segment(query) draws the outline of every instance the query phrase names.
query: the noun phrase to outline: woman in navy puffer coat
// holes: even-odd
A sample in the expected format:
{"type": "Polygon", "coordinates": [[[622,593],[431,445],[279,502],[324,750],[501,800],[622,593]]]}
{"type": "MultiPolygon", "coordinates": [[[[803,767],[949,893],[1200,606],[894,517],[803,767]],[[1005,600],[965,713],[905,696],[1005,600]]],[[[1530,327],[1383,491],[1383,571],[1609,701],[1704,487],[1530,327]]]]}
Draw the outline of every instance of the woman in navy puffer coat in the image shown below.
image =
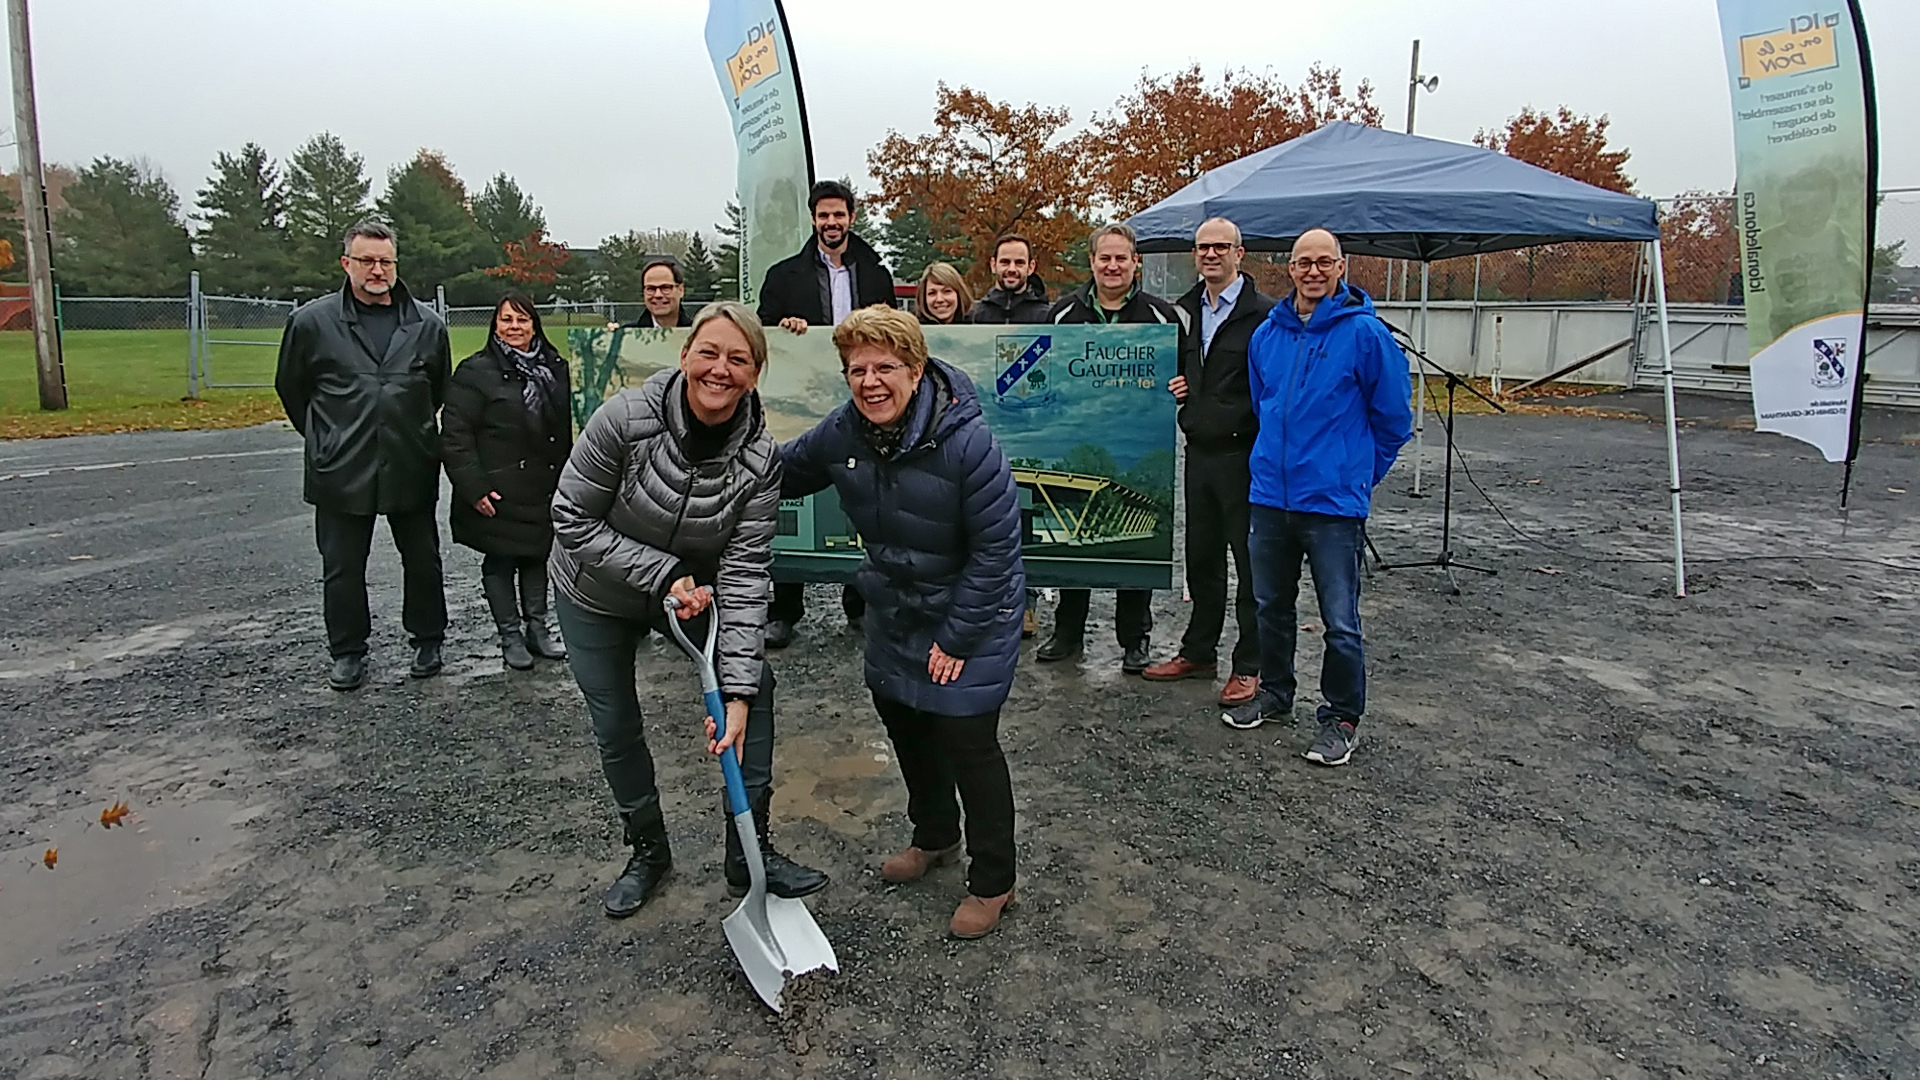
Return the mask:
{"type": "Polygon", "coordinates": [[[1014,896],[1013,804],[1008,769],[997,738],[998,720],[1018,662],[1024,594],[1018,491],[1005,456],[984,422],[975,388],[963,372],[927,355],[925,339],[911,314],[877,306],[856,311],[835,328],[834,338],[853,399],[783,449],[783,497],[798,497],[833,486],[867,550],[854,582],[865,601],[865,674],[909,790],[912,844],[882,864],[882,876],[895,884],[913,881],[959,855],[962,803],[970,867],[967,896],[950,923],[954,935],[970,939],[990,932],[1014,896]]]}

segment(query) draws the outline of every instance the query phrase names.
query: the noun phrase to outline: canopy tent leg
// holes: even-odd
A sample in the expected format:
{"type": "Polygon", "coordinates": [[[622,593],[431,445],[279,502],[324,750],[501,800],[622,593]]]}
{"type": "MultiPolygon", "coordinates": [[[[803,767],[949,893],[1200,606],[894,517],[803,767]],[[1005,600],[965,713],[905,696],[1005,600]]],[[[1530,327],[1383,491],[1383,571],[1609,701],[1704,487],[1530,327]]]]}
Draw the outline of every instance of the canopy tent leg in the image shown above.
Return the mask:
{"type": "MultiPolygon", "coordinates": [[[[1425,371],[1416,361],[1412,366],[1411,377],[1416,399],[1414,478],[1413,495],[1419,498],[1422,494],[1422,480],[1424,441],[1424,422],[1426,410],[1425,371]]],[[[1427,337],[1430,275],[1430,263],[1423,260],[1422,267],[1418,342],[1421,353],[1429,353],[1427,337]]]]}
{"type": "Polygon", "coordinates": [[[1682,497],[1681,476],[1678,458],[1673,355],[1661,241],[1652,241],[1652,269],[1662,346],[1665,411],[1674,553],[1674,579],[1675,597],[1686,597],[1686,585],[1682,517],[1682,497]]]}

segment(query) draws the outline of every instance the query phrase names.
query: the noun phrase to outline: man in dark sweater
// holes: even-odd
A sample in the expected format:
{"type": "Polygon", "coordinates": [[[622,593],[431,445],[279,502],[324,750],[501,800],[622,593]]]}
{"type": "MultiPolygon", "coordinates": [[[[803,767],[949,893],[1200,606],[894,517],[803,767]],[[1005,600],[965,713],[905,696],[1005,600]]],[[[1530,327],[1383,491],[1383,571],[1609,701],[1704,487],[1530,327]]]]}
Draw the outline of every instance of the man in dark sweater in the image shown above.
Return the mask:
{"type": "Polygon", "coordinates": [[[1276,301],[1258,291],[1251,278],[1240,270],[1244,252],[1238,227],[1223,217],[1205,221],[1195,233],[1194,254],[1201,281],[1177,302],[1197,328],[1181,342],[1181,372],[1168,386],[1180,404],[1179,424],[1187,439],[1185,470],[1187,580],[1193,604],[1189,623],[1177,655],[1145,669],[1147,680],[1168,681],[1213,676],[1226,612],[1228,552],[1232,557],[1238,581],[1235,600],[1237,635],[1230,675],[1219,698],[1221,705],[1236,706],[1252,700],[1259,688],[1260,643],[1251,569],[1248,560],[1250,454],[1258,428],[1248,381],[1248,344],[1276,301]]]}
{"type": "Polygon", "coordinates": [[[997,283],[972,309],[970,320],[973,324],[1039,324],[1048,322],[1051,306],[1044,283],[1034,270],[1035,261],[1030,241],[1022,235],[1009,233],[1000,237],[995,244],[993,265],[997,283]]]}
{"type": "MultiPolygon", "coordinates": [[[[852,310],[877,304],[893,306],[894,281],[876,251],[865,241],[851,232],[856,200],[847,185],[831,180],[815,183],[808,197],[815,232],[800,252],[771,266],[766,274],[758,296],[758,315],[768,328],[776,324],[794,334],[805,334],[810,326],[837,326],[852,310]]],[[[764,640],[768,648],[781,649],[791,642],[793,628],[805,615],[804,583],[776,581],[764,640]]],[[[843,608],[851,624],[864,615],[864,602],[850,584],[843,591],[843,608]]]]}
{"type": "MultiPolygon", "coordinates": [[[[1184,340],[1190,321],[1183,311],[1142,290],[1138,279],[1139,261],[1133,229],[1123,224],[1111,224],[1094,231],[1087,245],[1094,278],[1086,285],[1064,296],[1051,310],[1048,322],[1059,324],[1090,323],[1167,324],[1176,326],[1184,340]]],[[[1115,617],[1116,636],[1123,650],[1122,671],[1128,674],[1140,674],[1148,667],[1152,624],[1150,589],[1123,589],[1116,592],[1115,617]]],[[[1045,663],[1069,659],[1081,654],[1091,594],[1089,589],[1062,589],[1052,636],[1035,652],[1035,660],[1045,663]]]]}

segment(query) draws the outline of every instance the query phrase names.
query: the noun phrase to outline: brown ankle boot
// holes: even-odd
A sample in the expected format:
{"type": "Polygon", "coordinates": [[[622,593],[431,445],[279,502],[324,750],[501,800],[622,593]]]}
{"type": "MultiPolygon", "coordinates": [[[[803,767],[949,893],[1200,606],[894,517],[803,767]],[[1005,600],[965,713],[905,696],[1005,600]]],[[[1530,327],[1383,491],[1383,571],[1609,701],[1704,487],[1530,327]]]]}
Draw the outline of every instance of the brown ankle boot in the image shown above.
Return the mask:
{"type": "Polygon", "coordinates": [[[961,903],[950,921],[950,932],[954,937],[969,940],[984,937],[996,928],[1003,912],[1014,906],[1014,891],[1010,888],[1008,892],[997,897],[980,897],[969,894],[961,903]]]}
{"type": "Polygon", "coordinates": [[[884,861],[881,868],[881,875],[886,882],[897,884],[909,883],[920,879],[929,869],[950,864],[957,859],[961,848],[961,842],[956,841],[952,846],[934,851],[928,851],[915,846],[910,846],[884,861]]]}

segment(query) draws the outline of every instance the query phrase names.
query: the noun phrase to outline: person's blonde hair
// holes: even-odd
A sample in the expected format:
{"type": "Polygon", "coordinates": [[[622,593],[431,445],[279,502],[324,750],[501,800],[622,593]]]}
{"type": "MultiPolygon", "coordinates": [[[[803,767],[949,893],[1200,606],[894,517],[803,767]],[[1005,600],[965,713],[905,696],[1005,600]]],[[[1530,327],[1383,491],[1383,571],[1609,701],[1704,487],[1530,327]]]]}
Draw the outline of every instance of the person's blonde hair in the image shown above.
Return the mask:
{"type": "Polygon", "coordinates": [[[756,372],[763,371],[769,356],[769,349],[763,326],[756,312],[742,302],[723,300],[707,304],[694,317],[688,337],[682,348],[683,357],[705,324],[715,319],[724,319],[737,326],[747,341],[756,372]]]}
{"type": "Polygon", "coordinates": [[[865,346],[877,347],[890,353],[917,373],[924,368],[928,360],[928,348],[919,324],[914,316],[904,311],[883,305],[874,305],[853,311],[834,328],[832,340],[841,358],[844,372],[850,352],[865,346]]]}
{"type": "Polygon", "coordinates": [[[944,261],[934,261],[927,266],[917,286],[915,308],[919,315],[936,323],[940,321],[927,308],[927,288],[930,283],[941,284],[957,294],[957,304],[953,319],[957,321],[967,315],[974,305],[974,298],[965,280],[955,267],[944,261]]]}

